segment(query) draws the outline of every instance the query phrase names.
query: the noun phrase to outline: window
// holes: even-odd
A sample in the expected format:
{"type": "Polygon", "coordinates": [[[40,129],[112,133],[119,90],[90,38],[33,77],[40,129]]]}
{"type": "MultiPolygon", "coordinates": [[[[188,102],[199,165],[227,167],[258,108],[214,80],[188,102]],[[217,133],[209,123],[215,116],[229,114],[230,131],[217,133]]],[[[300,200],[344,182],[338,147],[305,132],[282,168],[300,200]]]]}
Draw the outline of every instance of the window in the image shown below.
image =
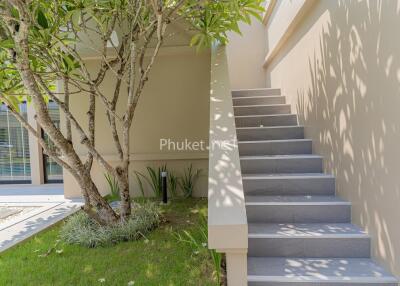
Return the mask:
{"type": "MultiPolygon", "coordinates": [[[[0,107],[0,183],[30,182],[31,178],[29,143],[28,133],[21,125],[8,109],[6,105],[2,104],[0,107]]],[[[21,103],[20,105],[21,115],[27,119],[27,110],[26,103],[21,103]]]]}

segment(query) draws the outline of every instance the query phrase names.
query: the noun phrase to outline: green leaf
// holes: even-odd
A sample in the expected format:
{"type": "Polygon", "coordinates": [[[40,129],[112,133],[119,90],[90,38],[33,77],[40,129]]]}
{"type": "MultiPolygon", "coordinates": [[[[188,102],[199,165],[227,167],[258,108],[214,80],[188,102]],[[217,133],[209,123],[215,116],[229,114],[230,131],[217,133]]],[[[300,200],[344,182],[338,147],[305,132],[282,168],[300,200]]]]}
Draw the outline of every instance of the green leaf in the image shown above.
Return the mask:
{"type": "Polygon", "coordinates": [[[190,46],[194,46],[197,45],[200,40],[200,39],[203,35],[201,33],[197,33],[199,34],[194,35],[191,40],[190,45],[190,46]]]}
{"type": "Polygon", "coordinates": [[[239,23],[242,22],[250,24],[253,17],[261,22],[261,12],[264,11],[262,0],[235,0],[209,1],[187,0],[179,10],[178,14],[187,20],[198,32],[191,38],[190,46],[196,46],[198,50],[209,47],[213,42],[217,41],[223,44],[228,42],[227,32],[232,31],[241,35],[239,23]]]}
{"type": "Polygon", "coordinates": [[[12,39],[7,39],[0,41],[0,48],[8,49],[13,48],[14,48],[14,43],[12,39]]]}
{"type": "Polygon", "coordinates": [[[37,21],[40,26],[45,29],[49,28],[48,20],[47,19],[44,13],[40,8],[37,13],[37,21]]]}
{"type": "Polygon", "coordinates": [[[17,97],[13,96],[10,96],[9,95],[8,100],[11,104],[14,109],[18,112],[20,112],[20,110],[19,106],[20,102],[17,97]]]}
{"type": "Polygon", "coordinates": [[[248,10],[247,13],[251,14],[251,15],[257,19],[257,20],[262,21],[262,17],[259,12],[254,11],[250,10],[248,10]]]}
{"type": "Polygon", "coordinates": [[[66,45],[75,44],[77,43],[77,40],[74,38],[69,38],[67,37],[60,40],[66,45]]]}
{"type": "Polygon", "coordinates": [[[236,21],[234,24],[233,22],[232,29],[233,31],[240,35],[242,35],[241,31],[240,30],[239,25],[236,21]]]}

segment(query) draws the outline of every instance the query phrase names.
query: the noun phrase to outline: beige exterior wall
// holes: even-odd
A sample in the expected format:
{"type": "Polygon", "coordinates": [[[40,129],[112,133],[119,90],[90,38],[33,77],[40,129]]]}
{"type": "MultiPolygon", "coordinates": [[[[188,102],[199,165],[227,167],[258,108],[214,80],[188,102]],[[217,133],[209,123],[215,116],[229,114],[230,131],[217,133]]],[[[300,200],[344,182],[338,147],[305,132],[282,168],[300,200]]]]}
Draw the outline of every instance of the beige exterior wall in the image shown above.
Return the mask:
{"type": "Polygon", "coordinates": [[[226,48],[231,87],[233,90],[240,89],[259,88],[266,87],[265,76],[265,72],[263,68],[263,63],[265,56],[265,51],[266,37],[264,25],[259,21],[253,18],[252,25],[241,23],[239,25],[242,35],[233,32],[229,33],[229,42],[226,48]]]}
{"type": "MultiPolygon", "coordinates": [[[[313,139],[315,152],[324,156],[326,171],[337,176],[337,194],[353,203],[352,214],[353,222],[361,226],[372,235],[372,255],[393,271],[396,275],[400,276],[400,182],[399,178],[400,162],[400,112],[400,39],[397,30],[400,25],[400,1],[341,1],[319,0],[312,6],[297,25],[291,36],[267,66],[267,82],[273,87],[281,87],[305,128],[307,137],[313,139]]],[[[272,25],[268,29],[280,28],[272,25]]],[[[274,19],[270,18],[270,23],[274,23],[274,19]]],[[[288,15],[294,12],[287,10],[288,15]]]]}
{"type": "Polygon", "coordinates": [[[286,30],[296,17],[298,12],[307,0],[281,1],[272,0],[276,3],[269,18],[270,18],[268,25],[271,27],[267,29],[266,33],[268,41],[267,44],[268,49],[271,50],[278,45],[282,38],[284,37],[286,30]]]}
{"type": "MultiPolygon", "coordinates": [[[[203,169],[203,175],[197,184],[195,196],[207,196],[208,151],[178,151],[160,150],[160,138],[169,138],[173,141],[201,141],[208,142],[209,118],[210,59],[210,52],[205,52],[198,54],[192,49],[188,47],[168,47],[163,48],[150,74],[148,82],[137,108],[132,129],[132,157],[130,177],[132,188],[131,192],[136,195],[140,193],[133,170],[137,170],[146,174],[146,166],[157,167],[162,164],[166,163],[169,169],[180,175],[192,162],[194,167],[203,169]]],[[[98,100],[96,118],[96,145],[101,154],[105,156],[108,161],[113,163],[117,161],[116,151],[112,139],[111,134],[102,103],[98,100]]],[[[77,94],[71,98],[71,111],[86,128],[86,114],[89,102],[77,94]]],[[[64,185],[66,197],[80,197],[80,191],[75,181],[68,173],[64,172],[64,185]]],[[[104,176],[104,171],[96,163],[93,168],[94,180],[104,195],[108,190],[104,176]]],[[[112,75],[107,78],[101,88],[108,97],[112,95],[114,79],[112,75]]],[[[94,71],[99,62],[95,59],[87,60],[89,69],[94,71]]],[[[79,154],[85,154],[84,146],[78,146],[79,154]]],[[[78,136],[73,133],[74,140],[78,140],[78,136]]],[[[119,111],[123,110],[122,99],[119,111]]]]}

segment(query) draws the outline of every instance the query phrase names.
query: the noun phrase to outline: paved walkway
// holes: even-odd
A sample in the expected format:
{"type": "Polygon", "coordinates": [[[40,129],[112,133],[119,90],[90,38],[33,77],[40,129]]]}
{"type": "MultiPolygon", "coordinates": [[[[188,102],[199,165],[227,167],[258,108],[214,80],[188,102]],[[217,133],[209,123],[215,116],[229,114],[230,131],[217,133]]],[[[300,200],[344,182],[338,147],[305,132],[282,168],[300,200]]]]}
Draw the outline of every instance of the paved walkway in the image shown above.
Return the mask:
{"type": "Polygon", "coordinates": [[[63,195],[63,184],[51,184],[47,185],[36,186],[26,185],[0,185],[0,208],[13,207],[29,207],[33,209],[15,217],[0,224],[0,252],[5,250],[24,240],[61,220],[79,209],[82,204],[82,201],[66,200],[63,195]]]}

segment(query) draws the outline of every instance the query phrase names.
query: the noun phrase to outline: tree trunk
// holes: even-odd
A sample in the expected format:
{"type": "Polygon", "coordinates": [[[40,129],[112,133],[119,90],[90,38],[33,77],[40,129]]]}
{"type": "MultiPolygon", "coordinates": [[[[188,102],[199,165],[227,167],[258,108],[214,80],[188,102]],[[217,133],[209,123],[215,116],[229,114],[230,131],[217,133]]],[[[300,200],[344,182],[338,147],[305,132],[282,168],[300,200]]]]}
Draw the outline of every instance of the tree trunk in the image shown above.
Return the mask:
{"type": "Polygon", "coordinates": [[[103,225],[110,225],[115,223],[118,221],[119,217],[107,202],[100,194],[89,173],[85,172],[77,178],[79,184],[81,188],[87,195],[89,200],[89,204],[85,204],[83,208],[88,214],[88,215],[94,219],[99,223],[103,225]]]}
{"type": "Polygon", "coordinates": [[[118,175],[117,179],[119,184],[120,190],[121,203],[120,210],[120,214],[121,220],[125,221],[126,219],[130,217],[131,213],[131,200],[129,190],[129,174],[128,176],[129,168],[129,164],[123,168],[118,167],[117,170],[118,175]]]}

